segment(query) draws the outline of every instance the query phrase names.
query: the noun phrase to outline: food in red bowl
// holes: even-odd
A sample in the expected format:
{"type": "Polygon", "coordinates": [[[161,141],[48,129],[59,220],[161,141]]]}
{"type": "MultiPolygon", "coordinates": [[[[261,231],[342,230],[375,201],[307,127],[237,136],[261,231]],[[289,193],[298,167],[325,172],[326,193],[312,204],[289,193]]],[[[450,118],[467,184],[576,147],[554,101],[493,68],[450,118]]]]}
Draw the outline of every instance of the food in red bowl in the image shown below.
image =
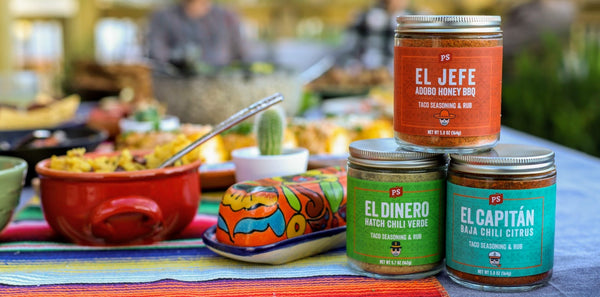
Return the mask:
{"type": "MultiPolygon", "coordinates": [[[[42,207],[46,219],[51,227],[58,233],[78,244],[89,245],[116,245],[147,244],[165,239],[183,230],[194,219],[200,200],[200,191],[198,173],[200,159],[187,164],[161,169],[149,169],[129,171],[103,172],[76,172],[52,169],[50,165],[53,159],[46,159],[37,164],[36,169],[40,178],[40,190],[42,207]]],[[[100,153],[90,153],[82,156],[91,160],[113,157],[121,153],[106,154],[100,153]]],[[[139,160],[139,155],[134,153],[134,159],[139,160]]]]}

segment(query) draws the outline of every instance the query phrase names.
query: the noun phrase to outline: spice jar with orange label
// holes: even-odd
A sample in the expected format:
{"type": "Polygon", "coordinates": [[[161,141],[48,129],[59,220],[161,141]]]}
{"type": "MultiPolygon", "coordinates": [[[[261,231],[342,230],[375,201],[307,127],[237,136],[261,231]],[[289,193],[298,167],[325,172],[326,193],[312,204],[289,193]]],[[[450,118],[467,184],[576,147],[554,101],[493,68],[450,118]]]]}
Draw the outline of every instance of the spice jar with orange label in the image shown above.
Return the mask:
{"type": "Polygon", "coordinates": [[[460,284],[475,289],[506,292],[527,290],[541,286],[548,282],[552,273],[553,264],[556,197],[556,171],[554,161],[554,153],[548,149],[523,145],[509,144],[500,144],[488,152],[465,155],[452,155],[448,171],[447,193],[446,250],[446,268],[451,279],[460,284]]]}
{"type": "Polygon", "coordinates": [[[398,17],[395,36],[394,69],[394,124],[395,138],[400,147],[408,150],[439,153],[471,153],[489,149],[497,143],[500,133],[502,70],[502,34],[499,16],[428,16],[409,15],[398,17]]]}

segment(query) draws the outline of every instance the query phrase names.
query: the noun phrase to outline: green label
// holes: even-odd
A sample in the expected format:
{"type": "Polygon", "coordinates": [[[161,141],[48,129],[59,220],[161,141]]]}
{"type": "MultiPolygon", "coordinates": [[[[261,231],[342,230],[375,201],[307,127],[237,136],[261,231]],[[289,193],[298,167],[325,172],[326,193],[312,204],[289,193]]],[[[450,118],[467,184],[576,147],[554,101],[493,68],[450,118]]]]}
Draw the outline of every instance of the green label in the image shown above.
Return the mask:
{"type": "Polygon", "coordinates": [[[347,254],[350,258],[366,263],[391,266],[413,266],[437,263],[443,259],[444,211],[445,180],[439,180],[420,182],[390,183],[363,180],[348,176],[347,209],[347,254]]]}
{"type": "Polygon", "coordinates": [[[521,190],[500,190],[465,187],[448,182],[447,188],[446,261],[448,266],[459,271],[476,275],[496,277],[521,277],[539,274],[549,271],[553,265],[556,186],[521,190]]]}

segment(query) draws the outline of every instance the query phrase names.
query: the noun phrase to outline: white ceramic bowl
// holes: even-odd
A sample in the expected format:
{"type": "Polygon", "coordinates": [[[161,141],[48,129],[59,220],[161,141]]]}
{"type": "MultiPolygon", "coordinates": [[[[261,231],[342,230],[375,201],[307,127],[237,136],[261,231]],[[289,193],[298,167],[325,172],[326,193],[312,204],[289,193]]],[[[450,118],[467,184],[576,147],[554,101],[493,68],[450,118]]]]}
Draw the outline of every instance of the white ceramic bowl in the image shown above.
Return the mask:
{"type": "Polygon", "coordinates": [[[248,147],[232,151],[231,155],[236,168],[235,173],[237,182],[280,176],[294,175],[306,172],[308,163],[309,151],[305,148],[284,148],[282,155],[260,155],[259,151],[257,147],[248,147]]]}
{"type": "MultiPolygon", "coordinates": [[[[121,133],[131,132],[135,132],[142,133],[152,131],[154,130],[153,122],[145,121],[137,121],[132,118],[123,118],[119,120],[119,127],[121,133]]],[[[174,116],[167,115],[161,120],[159,128],[160,131],[174,131],[180,127],[180,122],[178,118],[174,116]]]]}

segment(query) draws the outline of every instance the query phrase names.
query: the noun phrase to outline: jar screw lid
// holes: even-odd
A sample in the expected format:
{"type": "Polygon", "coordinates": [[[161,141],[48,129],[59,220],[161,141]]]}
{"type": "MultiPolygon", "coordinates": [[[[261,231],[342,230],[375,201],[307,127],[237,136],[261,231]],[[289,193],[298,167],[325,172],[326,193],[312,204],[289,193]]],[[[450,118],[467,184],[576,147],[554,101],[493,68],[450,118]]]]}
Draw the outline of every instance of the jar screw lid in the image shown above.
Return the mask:
{"type": "Polygon", "coordinates": [[[475,173],[490,174],[536,174],[554,169],[555,165],[555,155],[552,150],[544,148],[519,144],[499,144],[489,151],[473,154],[464,154],[466,155],[453,154],[449,155],[451,159],[450,168],[455,170],[475,173]]]}
{"type": "Polygon", "coordinates": [[[351,162],[367,166],[386,168],[419,168],[437,166],[446,164],[447,160],[446,156],[442,154],[437,154],[421,152],[413,152],[400,149],[393,138],[380,138],[378,139],[367,139],[355,141],[350,144],[349,149],[350,155],[349,159],[351,162]]]}
{"type": "Polygon", "coordinates": [[[402,32],[442,32],[485,33],[502,32],[500,28],[501,20],[501,16],[483,15],[403,15],[397,17],[397,31],[402,32]]]}

